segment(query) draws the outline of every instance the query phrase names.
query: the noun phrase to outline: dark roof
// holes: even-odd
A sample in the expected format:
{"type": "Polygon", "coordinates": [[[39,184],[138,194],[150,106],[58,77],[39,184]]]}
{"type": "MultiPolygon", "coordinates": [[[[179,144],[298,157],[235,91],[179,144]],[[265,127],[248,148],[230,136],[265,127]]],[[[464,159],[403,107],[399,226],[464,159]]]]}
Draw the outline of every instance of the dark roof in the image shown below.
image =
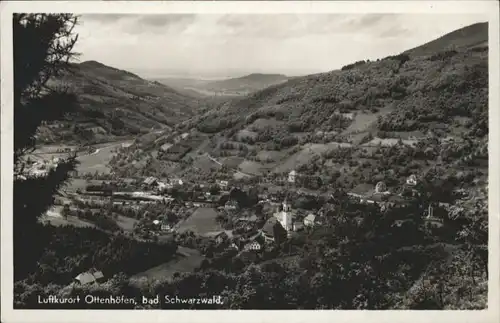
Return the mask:
{"type": "Polygon", "coordinates": [[[276,218],[272,217],[271,218],[267,220],[262,229],[262,232],[272,235],[274,234],[274,229],[275,225],[279,224],[279,223],[276,218]]]}

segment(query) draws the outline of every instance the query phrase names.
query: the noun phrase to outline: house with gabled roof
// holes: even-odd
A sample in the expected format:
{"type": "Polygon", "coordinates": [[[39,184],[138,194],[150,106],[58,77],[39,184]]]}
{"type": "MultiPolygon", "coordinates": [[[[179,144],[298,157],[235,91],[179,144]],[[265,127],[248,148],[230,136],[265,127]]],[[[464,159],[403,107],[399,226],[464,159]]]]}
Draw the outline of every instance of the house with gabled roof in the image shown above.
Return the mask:
{"type": "Polygon", "coordinates": [[[159,180],[154,177],[147,177],[143,182],[144,185],[146,186],[150,186],[155,185],[158,181],[159,180]]]}
{"type": "Polygon", "coordinates": [[[406,181],[406,184],[410,186],[414,186],[417,185],[417,179],[415,175],[413,174],[409,176],[406,181]]]}
{"type": "Polygon", "coordinates": [[[264,246],[265,242],[265,238],[263,236],[262,232],[257,232],[257,233],[247,239],[243,249],[246,250],[261,251],[264,246]]]}
{"type": "Polygon", "coordinates": [[[316,220],[317,216],[314,214],[310,213],[305,217],[303,223],[304,221],[304,226],[309,227],[315,226],[316,224],[316,220]]]}
{"type": "Polygon", "coordinates": [[[94,269],[91,269],[91,270],[81,273],[73,279],[77,284],[84,285],[101,282],[104,280],[104,276],[102,272],[94,269]]]}
{"type": "Polygon", "coordinates": [[[170,224],[166,222],[162,222],[160,227],[162,231],[166,231],[168,232],[173,231],[173,226],[170,224]]]}

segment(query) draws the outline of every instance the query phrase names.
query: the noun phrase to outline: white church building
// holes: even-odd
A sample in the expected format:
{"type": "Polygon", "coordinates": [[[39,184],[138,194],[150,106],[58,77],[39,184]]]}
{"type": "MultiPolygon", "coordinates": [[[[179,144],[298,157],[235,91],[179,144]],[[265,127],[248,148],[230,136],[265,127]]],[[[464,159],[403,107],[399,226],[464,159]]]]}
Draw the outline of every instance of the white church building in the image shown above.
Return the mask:
{"type": "Polygon", "coordinates": [[[282,226],[287,232],[293,231],[293,212],[292,212],[290,204],[289,205],[286,199],[285,200],[282,205],[283,207],[282,211],[279,211],[274,214],[274,216],[282,226]]]}

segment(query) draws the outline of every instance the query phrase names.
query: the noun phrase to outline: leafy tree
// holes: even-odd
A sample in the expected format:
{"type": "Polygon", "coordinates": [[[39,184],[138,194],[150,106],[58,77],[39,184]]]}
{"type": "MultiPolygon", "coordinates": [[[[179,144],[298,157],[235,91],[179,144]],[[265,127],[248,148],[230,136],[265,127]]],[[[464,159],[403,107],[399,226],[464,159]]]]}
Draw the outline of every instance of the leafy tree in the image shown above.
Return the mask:
{"type": "Polygon", "coordinates": [[[42,243],[32,243],[37,236],[38,218],[54,203],[54,196],[68,177],[68,173],[76,167],[76,156],[72,156],[60,163],[44,177],[32,177],[26,170],[25,157],[35,149],[37,128],[45,121],[53,121],[62,119],[66,113],[76,109],[76,97],[65,89],[50,85],[49,80],[59,75],[70,66],[68,61],[76,55],[72,51],[78,37],[72,33],[78,18],[70,14],[14,14],[13,21],[14,61],[14,197],[13,205],[14,233],[14,257],[15,279],[19,278],[26,274],[34,263],[37,252],[41,252],[42,243]]]}

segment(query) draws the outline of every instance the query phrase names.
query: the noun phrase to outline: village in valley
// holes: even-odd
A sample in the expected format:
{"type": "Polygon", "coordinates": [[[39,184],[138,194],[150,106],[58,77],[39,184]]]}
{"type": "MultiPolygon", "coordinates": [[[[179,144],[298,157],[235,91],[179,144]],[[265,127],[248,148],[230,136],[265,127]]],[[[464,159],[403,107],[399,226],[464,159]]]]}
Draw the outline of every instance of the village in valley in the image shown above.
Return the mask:
{"type": "MultiPolygon", "coordinates": [[[[355,208],[373,205],[383,214],[393,208],[408,208],[422,202],[418,176],[414,174],[408,176],[402,185],[389,189],[383,181],[377,182],[375,186],[368,184],[360,184],[348,191],[316,191],[305,189],[302,184],[304,175],[293,170],[281,177],[271,176],[260,178],[255,184],[249,185],[235,179],[217,179],[213,181],[187,181],[175,176],[162,178],[152,177],[114,180],[108,173],[110,180],[94,180],[89,178],[101,178],[106,175],[73,172],[71,183],[56,199],[56,205],[48,212],[44,220],[54,224],[69,223],[84,226],[94,226],[104,230],[117,231],[139,240],[150,239],[157,241],[175,241],[187,252],[183,256],[195,259],[184,270],[194,270],[218,253],[227,252],[233,259],[240,259],[248,264],[272,260],[277,246],[287,241],[292,244],[335,220],[339,208],[348,204],[355,208]],[[293,207],[297,200],[306,200],[306,206],[293,207]]],[[[451,205],[447,202],[434,201],[418,207],[421,213],[416,216],[409,212],[395,219],[393,225],[400,227],[406,222],[417,223],[430,232],[443,226],[451,205]]],[[[88,272],[83,272],[74,278],[76,283],[81,284],[106,281],[101,270],[91,267],[88,272]]],[[[30,173],[35,176],[40,176],[58,164],[58,156],[45,161],[41,159],[33,163],[30,173]]],[[[169,273],[169,270],[157,270],[153,269],[133,277],[142,280],[169,273]]],[[[87,149],[76,152],[84,155],[97,153],[98,149],[87,149]]],[[[131,144],[120,144],[118,149],[130,149],[131,144]]],[[[293,256],[295,252],[288,252],[287,257],[293,256]]]]}

